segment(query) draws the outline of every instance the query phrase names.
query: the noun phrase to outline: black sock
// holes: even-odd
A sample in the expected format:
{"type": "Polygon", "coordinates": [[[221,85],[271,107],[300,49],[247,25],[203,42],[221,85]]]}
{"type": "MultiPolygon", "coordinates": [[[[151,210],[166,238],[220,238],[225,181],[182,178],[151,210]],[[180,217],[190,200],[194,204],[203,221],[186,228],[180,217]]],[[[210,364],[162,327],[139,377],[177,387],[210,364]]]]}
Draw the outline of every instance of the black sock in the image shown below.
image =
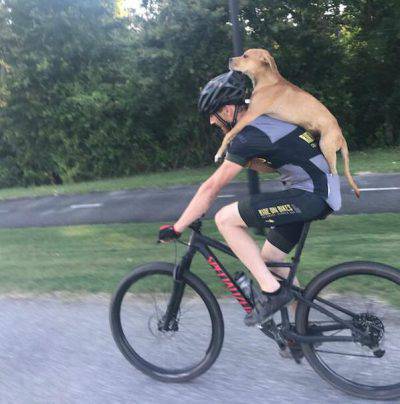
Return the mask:
{"type": "Polygon", "coordinates": [[[280,286],[276,291],[272,292],[268,292],[262,291],[262,294],[266,296],[275,296],[279,294],[281,292],[282,288],[282,285],[279,281],[280,285],[280,286]]]}

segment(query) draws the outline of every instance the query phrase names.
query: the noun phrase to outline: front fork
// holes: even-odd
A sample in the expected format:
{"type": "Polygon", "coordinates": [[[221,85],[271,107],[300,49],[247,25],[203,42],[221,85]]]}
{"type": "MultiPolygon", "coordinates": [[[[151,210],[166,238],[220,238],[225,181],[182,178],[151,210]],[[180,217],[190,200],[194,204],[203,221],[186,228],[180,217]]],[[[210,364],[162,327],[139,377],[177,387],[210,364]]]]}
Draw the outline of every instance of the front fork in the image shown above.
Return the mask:
{"type": "Polygon", "coordinates": [[[186,270],[188,270],[191,264],[195,250],[189,247],[188,251],[182,258],[180,263],[175,266],[173,274],[173,279],[174,279],[172,292],[168,303],[166,311],[164,315],[159,323],[158,327],[160,331],[178,331],[178,325],[177,318],[182,299],[184,292],[185,287],[185,283],[183,275],[186,270]]]}

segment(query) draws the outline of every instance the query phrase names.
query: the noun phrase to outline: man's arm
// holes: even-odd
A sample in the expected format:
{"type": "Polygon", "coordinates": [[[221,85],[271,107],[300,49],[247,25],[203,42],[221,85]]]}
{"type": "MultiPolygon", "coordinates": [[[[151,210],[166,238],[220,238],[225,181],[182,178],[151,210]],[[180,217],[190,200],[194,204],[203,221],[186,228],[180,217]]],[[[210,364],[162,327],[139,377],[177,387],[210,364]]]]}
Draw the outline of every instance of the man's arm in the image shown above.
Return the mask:
{"type": "Polygon", "coordinates": [[[216,198],[221,189],[231,181],[243,168],[241,165],[225,160],[212,176],[202,184],[181,216],[174,225],[174,229],[178,232],[181,233],[194,221],[207,212],[212,203],[216,198]]]}

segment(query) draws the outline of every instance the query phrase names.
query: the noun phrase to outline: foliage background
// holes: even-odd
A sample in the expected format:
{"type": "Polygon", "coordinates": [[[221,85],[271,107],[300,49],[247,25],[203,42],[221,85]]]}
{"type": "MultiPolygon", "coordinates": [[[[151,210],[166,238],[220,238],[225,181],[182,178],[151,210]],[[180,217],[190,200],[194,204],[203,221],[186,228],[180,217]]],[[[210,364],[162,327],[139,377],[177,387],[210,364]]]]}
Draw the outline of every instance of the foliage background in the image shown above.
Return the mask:
{"type": "MultiPolygon", "coordinates": [[[[231,37],[227,1],[217,0],[144,0],[145,13],[140,16],[132,12],[123,18],[116,17],[114,0],[0,0],[0,187],[78,181],[184,167],[196,167],[209,164],[219,142],[211,133],[206,121],[197,114],[196,105],[199,90],[210,78],[227,70],[227,60],[231,52],[231,37]]],[[[241,0],[241,17],[245,30],[245,47],[263,47],[272,51],[282,74],[291,81],[314,94],[326,104],[338,118],[352,149],[399,145],[400,95],[400,5],[397,0],[314,0],[241,0]]]]}

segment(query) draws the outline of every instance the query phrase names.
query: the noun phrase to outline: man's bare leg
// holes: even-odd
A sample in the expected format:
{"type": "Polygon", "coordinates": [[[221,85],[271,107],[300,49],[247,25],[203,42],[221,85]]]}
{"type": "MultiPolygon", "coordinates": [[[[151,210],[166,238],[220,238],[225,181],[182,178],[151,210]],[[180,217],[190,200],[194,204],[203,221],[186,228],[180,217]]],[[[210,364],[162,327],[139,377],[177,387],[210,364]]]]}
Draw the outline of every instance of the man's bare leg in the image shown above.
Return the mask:
{"type": "Polygon", "coordinates": [[[253,275],[259,284],[262,291],[269,292],[273,292],[279,289],[280,285],[279,283],[266,266],[259,247],[254,239],[249,235],[247,226],[242,219],[238,210],[238,203],[237,202],[224,207],[216,213],[215,219],[217,226],[227,243],[236,255],[249,270],[253,275]]]}
{"type": "MultiPolygon", "coordinates": [[[[262,257],[265,262],[285,262],[287,254],[279,249],[273,245],[267,240],[266,240],[262,248],[261,253],[262,257]]],[[[270,270],[285,279],[288,277],[290,269],[285,267],[275,267],[270,270]]],[[[296,310],[298,302],[296,300],[289,307],[294,317],[296,310]]],[[[298,279],[295,276],[294,281],[294,285],[300,286],[298,279]]]]}

